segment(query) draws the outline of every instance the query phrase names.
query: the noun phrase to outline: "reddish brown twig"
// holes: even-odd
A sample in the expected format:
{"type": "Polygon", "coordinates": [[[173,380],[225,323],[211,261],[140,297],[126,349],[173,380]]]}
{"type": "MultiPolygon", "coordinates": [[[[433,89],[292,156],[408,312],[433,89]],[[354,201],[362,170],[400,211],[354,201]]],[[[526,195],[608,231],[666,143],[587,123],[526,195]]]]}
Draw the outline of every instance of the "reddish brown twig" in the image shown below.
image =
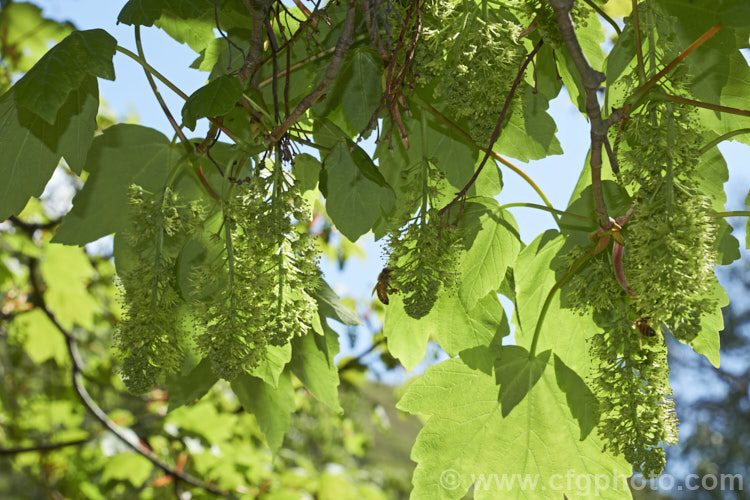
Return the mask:
{"type": "Polygon", "coordinates": [[[626,102],[631,105],[636,102],[656,84],[659,80],[673,69],[678,64],[699,47],[718,32],[722,27],[722,23],[719,22],[704,33],[689,46],[685,49],[660,71],[637,89],[633,94],[626,102]]]}

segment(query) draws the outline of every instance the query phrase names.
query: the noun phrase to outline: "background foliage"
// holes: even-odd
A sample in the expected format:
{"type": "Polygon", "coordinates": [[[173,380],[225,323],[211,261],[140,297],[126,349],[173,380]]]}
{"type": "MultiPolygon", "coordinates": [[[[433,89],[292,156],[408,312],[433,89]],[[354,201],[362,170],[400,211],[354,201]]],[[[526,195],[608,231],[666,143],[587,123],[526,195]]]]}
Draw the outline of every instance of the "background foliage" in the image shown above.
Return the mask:
{"type": "MultiPolygon", "coordinates": [[[[103,29],[83,30],[45,19],[33,4],[4,2],[0,14],[0,178],[0,287],[2,291],[0,421],[1,491],[12,497],[138,498],[236,496],[271,498],[459,498],[468,492],[473,474],[603,475],[662,472],[665,446],[676,441],[676,417],[691,407],[706,417],[688,430],[684,454],[701,474],[744,471],[741,417],[726,411],[716,431],[710,397],[673,406],[668,368],[691,362],[680,341],[712,363],[730,401],[742,410],[747,387],[743,370],[719,368],[721,308],[729,302],[713,271],[741,257],[727,218],[748,212],[725,212],[727,167],[716,145],[728,138],[748,143],[748,65],[739,50],[749,47],[750,9],[742,1],[659,1],[606,3],[551,1],[286,4],[235,0],[175,2],[129,0],[117,20],[134,27],[137,51],[129,51],[103,29]],[[524,162],[562,153],[548,105],[564,88],[590,123],[591,151],[565,211],[555,208],[530,177],[507,158],[524,162]],[[116,121],[100,103],[98,81],[116,78],[116,51],[143,65],[149,86],[175,129],[171,139],[155,129],[116,121]],[[319,254],[345,261],[358,250],[354,242],[370,231],[385,243],[387,267],[377,291],[381,301],[355,311],[319,276],[319,254]],[[188,94],[146,62],[140,28],[155,26],[198,54],[193,67],[208,74],[208,83],[188,94]],[[547,211],[558,225],[525,245],[515,216],[495,199],[504,186],[500,167],[527,180],[541,198],[513,205],[547,211]],[[416,368],[432,339],[447,358],[398,391],[366,380],[373,366],[416,368]],[[70,211],[59,220],[39,198],[55,170],[79,188],[70,211]],[[370,351],[339,359],[341,325],[353,327],[363,320],[373,338],[370,351]],[[112,255],[86,251],[85,244],[115,233],[112,255]],[[185,100],[180,113],[169,110],[159,91],[172,91],[185,100]],[[440,481],[447,469],[465,479],[454,489],[440,481]],[[610,23],[613,44],[605,52],[603,23],[610,23]],[[503,310],[498,293],[513,302],[513,312],[503,310]],[[203,136],[189,137],[205,121],[203,136]]],[[[476,490],[476,498],[559,498],[560,491],[476,490]]],[[[731,329],[721,347],[734,357],[743,344],[741,330],[731,329]]],[[[570,483],[563,491],[570,498],[585,498],[591,491],[570,483]]],[[[627,488],[607,498],[631,498],[627,488]]]]}

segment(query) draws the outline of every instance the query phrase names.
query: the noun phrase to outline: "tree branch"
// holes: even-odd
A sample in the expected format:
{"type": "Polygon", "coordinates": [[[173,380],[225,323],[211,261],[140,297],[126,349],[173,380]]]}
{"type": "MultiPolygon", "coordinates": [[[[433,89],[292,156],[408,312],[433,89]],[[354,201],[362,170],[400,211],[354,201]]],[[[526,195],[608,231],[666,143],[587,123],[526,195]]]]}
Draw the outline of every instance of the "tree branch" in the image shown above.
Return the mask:
{"type": "MultiPolygon", "coordinates": [[[[191,145],[188,139],[171,113],[159,91],[150,72],[144,67],[144,71],[145,75],[154,95],[163,111],[167,119],[189,154],[194,152],[194,149],[191,145]]],[[[140,33],[140,26],[136,24],[134,27],[135,39],[138,54],[145,64],[145,57],[142,45],[140,33]]]]}
{"type": "Polygon", "coordinates": [[[238,76],[244,87],[250,79],[250,86],[257,89],[258,79],[258,69],[262,60],[264,23],[270,6],[270,2],[266,0],[242,0],[251,16],[253,21],[250,46],[248,54],[239,72],[238,76]]]}
{"type": "Polygon", "coordinates": [[[586,96],[586,112],[591,124],[591,142],[590,161],[592,180],[592,187],[595,210],[599,218],[600,226],[606,228],[611,226],[603,195],[601,176],[602,158],[602,148],[607,136],[607,132],[610,122],[603,119],[597,96],[597,91],[605,79],[604,74],[593,69],[582,50],[577,38],[573,22],[570,14],[573,4],[573,0],[550,0],[550,4],[556,14],[562,38],[582,80],[586,96]]]}
{"type": "Polygon", "coordinates": [[[0,456],[7,455],[12,455],[30,452],[45,452],[72,446],[77,446],[85,443],[91,440],[93,436],[90,436],[85,438],[57,443],[43,443],[26,447],[0,448],[0,456]]]}
{"type": "Polygon", "coordinates": [[[15,226],[30,234],[37,230],[42,230],[42,231],[51,229],[57,226],[62,222],[62,218],[51,220],[45,223],[31,223],[20,220],[17,216],[11,215],[8,220],[10,220],[14,226],[15,226]]]}
{"type": "Polygon", "coordinates": [[[157,458],[152,451],[138,440],[133,440],[123,432],[122,428],[109,418],[93,399],[88,392],[83,383],[83,371],[84,365],[77,346],[75,337],[62,326],[47,305],[44,298],[42,285],[39,281],[38,274],[38,259],[29,259],[29,276],[35,296],[36,303],[59,332],[64,336],[69,355],[72,361],[71,378],[74,389],[86,408],[102,425],[133,450],[148,459],[155,466],[174,478],[216,495],[226,496],[227,492],[218,489],[184,472],[179,472],[173,467],[157,458]]]}
{"type": "Polygon", "coordinates": [[[328,86],[338,75],[345,54],[352,42],[352,37],[354,29],[356,0],[349,0],[347,10],[346,17],[343,24],[342,32],[337,43],[329,65],[320,84],[299,103],[291,114],[287,116],[282,124],[270,134],[269,139],[270,143],[276,143],[307,109],[308,109],[321,97],[328,86]]]}

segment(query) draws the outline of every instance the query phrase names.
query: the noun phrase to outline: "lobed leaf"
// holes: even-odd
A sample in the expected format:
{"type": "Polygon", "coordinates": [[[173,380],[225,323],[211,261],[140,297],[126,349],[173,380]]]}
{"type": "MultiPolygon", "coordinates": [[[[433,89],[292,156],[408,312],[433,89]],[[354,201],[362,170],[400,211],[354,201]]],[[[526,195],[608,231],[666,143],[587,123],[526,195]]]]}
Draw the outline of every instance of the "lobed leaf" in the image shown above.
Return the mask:
{"type": "Polygon", "coordinates": [[[474,308],[478,301],[492,291],[498,290],[505,277],[506,269],[513,264],[522,246],[517,225],[514,218],[508,211],[500,209],[496,200],[489,198],[474,198],[460,218],[460,226],[464,232],[467,249],[462,266],[463,272],[460,282],[459,295],[461,300],[468,309],[474,308]]]}
{"type": "Polygon", "coordinates": [[[82,164],[92,142],[96,125],[95,118],[98,107],[98,91],[95,77],[86,77],[79,88],[71,92],[63,106],[58,110],[58,119],[51,125],[33,113],[17,106],[12,89],[0,97],[0,152],[0,175],[5,180],[0,186],[0,218],[5,219],[10,215],[21,211],[31,196],[40,196],[62,154],[76,173],[81,173],[82,164]]]}
{"type": "Polygon", "coordinates": [[[454,294],[442,293],[428,315],[418,320],[414,319],[404,311],[402,297],[398,294],[392,295],[386,310],[383,331],[387,339],[390,353],[400,361],[409,372],[424,358],[428,340],[433,336],[449,356],[455,356],[477,347],[485,347],[495,343],[499,344],[501,339],[509,334],[508,321],[496,294],[492,293],[488,294],[472,309],[467,309],[462,301],[454,294]]]}
{"type": "Polygon", "coordinates": [[[14,97],[19,106],[23,107],[41,117],[50,124],[54,124],[58,118],[58,112],[66,102],[70,93],[81,87],[87,75],[113,80],[116,78],[112,61],[117,43],[115,39],[104,30],[95,29],[84,31],[75,31],[46,53],[15,85],[14,97]]]}
{"type": "MultiPolygon", "coordinates": [[[[564,494],[569,498],[592,498],[592,478],[604,476],[620,481],[606,490],[606,499],[631,498],[624,480],[632,473],[628,464],[605,453],[599,440],[591,433],[584,438],[575,419],[568,406],[567,395],[560,387],[555,368],[541,365],[543,358],[529,359],[528,352],[519,347],[501,348],[519,350],[515,358],[519,364],[528,363],[537,367],[532,378],[517,378],[515,394],[524,394],[511,410],[505,413],[500,399],[502,390],[496,385],[494,375],[468,366],[458,359],[450,359],[428,369],[424,376],[413,382],[398,404],[398,409],[429,417],[412,450],[412,459],[418,462],[413,481],[412,499],[461,499],[474,483],[474,497],[480,500],[497,498],[558,499],[564,494]],[[589,478],[588,482],[554,482],[550,480],[558,474],[562,476],[573,474],[589,478]],[[523,489],[512,481],[524,477],[536,478],[537,482],[523,489]]],[[[485,363],[494,363],[498,353],[487,350],[485,363]]],[[[551,356],[545,363],[552,364],[551,356]]]]}

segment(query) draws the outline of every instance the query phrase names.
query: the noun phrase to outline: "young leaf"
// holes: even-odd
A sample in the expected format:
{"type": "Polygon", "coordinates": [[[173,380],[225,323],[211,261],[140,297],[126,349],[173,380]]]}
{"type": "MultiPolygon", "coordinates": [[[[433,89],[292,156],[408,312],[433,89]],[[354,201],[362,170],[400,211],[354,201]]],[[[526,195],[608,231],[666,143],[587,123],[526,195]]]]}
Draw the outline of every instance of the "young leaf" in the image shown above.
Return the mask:
{"type": "Polygon", "coordinates": [[[75,31],[54,47],[30,70],[16,83],[14,96],[19,105],[38,115],[51,124],[56,122],[58,111],[63,105],[72,91],[80,87],[86,75],[114,80],[115,76],[112,60],[115,52],[116,40],[104,30],[95,29],[84,31],[75,31]]]}

